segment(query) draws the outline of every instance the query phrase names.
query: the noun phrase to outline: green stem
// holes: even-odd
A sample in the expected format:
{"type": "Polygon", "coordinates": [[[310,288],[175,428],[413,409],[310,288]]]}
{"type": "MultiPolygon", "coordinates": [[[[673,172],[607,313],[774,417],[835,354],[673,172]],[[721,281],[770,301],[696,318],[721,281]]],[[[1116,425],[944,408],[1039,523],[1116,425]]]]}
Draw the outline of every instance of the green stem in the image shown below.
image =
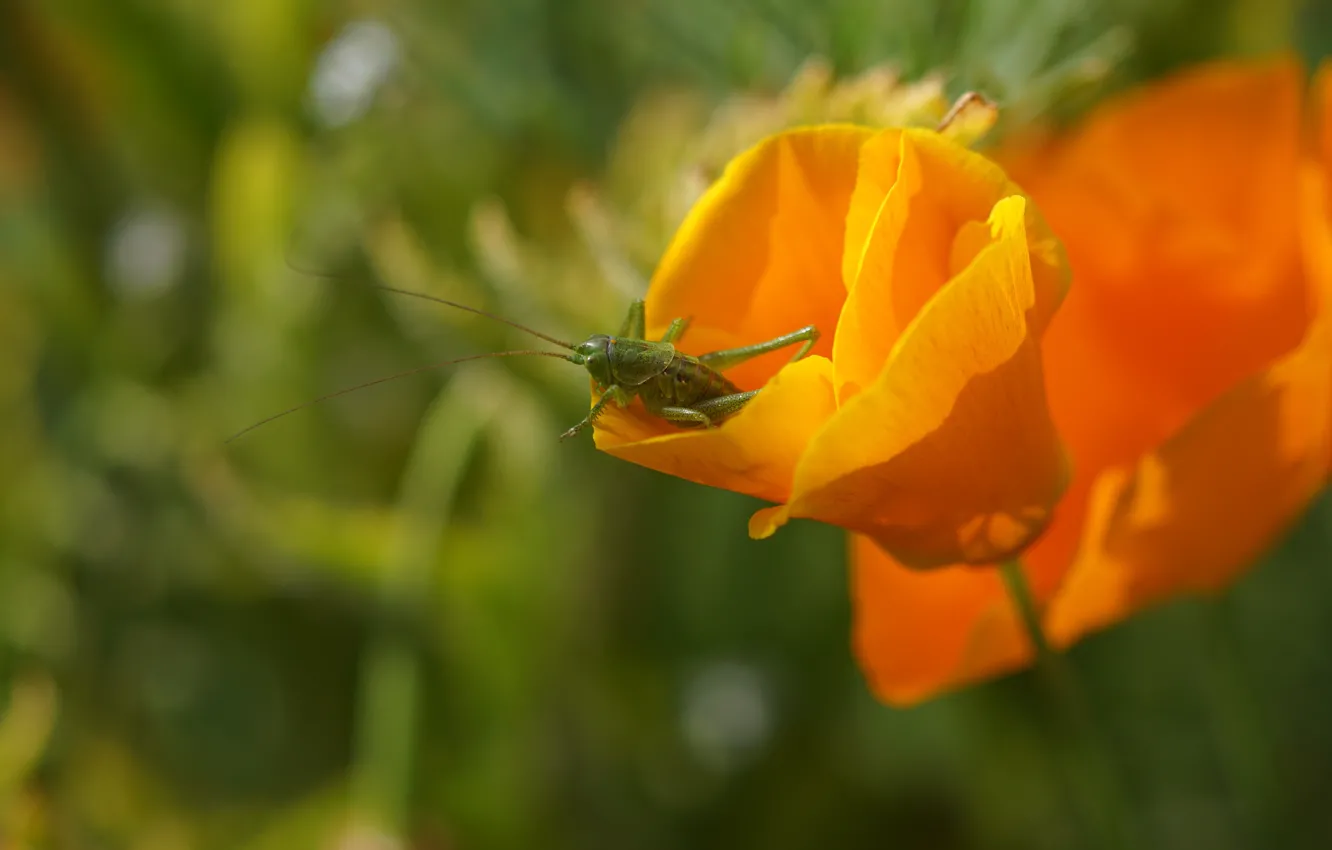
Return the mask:
{"type": "Polygon", "coordinates": [[[1051,728],[1057,730],[1056,750],[1060,753],[1065,782],[1091,843],[1109,850],[1133,847],[1128,838],[1125,817],[1127,810],[1105,737],[1095,721],[1085,694],[1065,657],[1051,647],[1020,560],[1014,559],[1002,564],[1000,570],[1008,593],[1034,651],[1034,672],[1045,697],[1047,710],[1051,712],[1051,728]]]}
{"type": "Polygon", "coordinates": [[[419,680],[416,656],[410,644],[386,628],[372,637],[364,652],[358,698],[356,761],[354,769],[353,804],[358,821],[396,837],[403,836],[407,826],[413,766],[412,753],[416,727],[419,680]]]}
{"type": "Polygon", "coordinates": [[[1022,621],[1024,628],[1036,654],[1038,663],[1044,658],[1053,654],[1047,639],[1020,561],[1014,558],[1001,564],[1001,574],[1010,597],[1022,621]]]}

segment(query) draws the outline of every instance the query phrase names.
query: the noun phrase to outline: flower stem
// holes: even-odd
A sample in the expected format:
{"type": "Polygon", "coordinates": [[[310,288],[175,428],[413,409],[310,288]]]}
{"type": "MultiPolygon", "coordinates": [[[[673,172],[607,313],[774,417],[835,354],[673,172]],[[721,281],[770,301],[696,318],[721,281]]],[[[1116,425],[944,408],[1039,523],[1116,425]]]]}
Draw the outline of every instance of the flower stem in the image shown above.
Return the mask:
{"type": "Polygon", "coordinates": [[[1066,786],[1088,834],[1089,843],[1111,850],[1133,847],[1128,838],[1125,816],[1127,810],[1105,737],[1096,723],[1085,694],[1065,656],[1051,648],[1020,560],[1014,559],[1001,564],[1001,572],[1007,591],[1035,653],[1034,670],[1051,717],[1050,728],[1055,730],[1055,749],[1059,753],[1066,786]]]}
{"type": "Polygon", "coordinates": [[[1015,559],[1004,562],[1001,566],[1001,572],[1007,591],[1021,619],[1027,635],[1033,646],[1039,664],[1043,658],[1054,654],[1047,639],[1020,561],[1015,559]]]}

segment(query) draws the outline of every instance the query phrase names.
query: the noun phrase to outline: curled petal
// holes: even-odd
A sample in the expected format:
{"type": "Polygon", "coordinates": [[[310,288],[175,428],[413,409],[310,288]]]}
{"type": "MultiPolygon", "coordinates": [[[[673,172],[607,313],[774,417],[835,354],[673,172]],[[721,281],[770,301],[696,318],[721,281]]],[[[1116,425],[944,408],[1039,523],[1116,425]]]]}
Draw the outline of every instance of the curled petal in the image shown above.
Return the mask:
{"type": "Polygon", "coordinates": [[[790,131],[773,136],[737,158],[691,211],[660,264],[647,299],[648,336],[657,338],[676,317],[692,320],[678,347],[695,354],[762,342],[811,324],[823,330],[823,339],[808,358],[777,373],[795,348],[757,358],[727,371],[727,376],[742,389],[767,388],[742,411],[717,429],[683,430],[648,414],[638,402],[624,410],[611,406],[596,423],[595,445],[617,457],[699,483],[782,502],[788,497],[795,465],[808,440],[832,412],[831,365],[825,356],[846,293],[837,274],[846,212],[855,178],[859,148],[872,132],[855,127],[825,127],[790,131]]]}
{"type": "Polygon", "coordinates": [[[996,205],[990,218],[991,242],[923,308],[899,340],[877,380],[843,405],[813,440],[797,468],[790,503],[758,512],[750,521],[751,535],[765,538],[791,517],[813,518],[866,534],[908,566],[923,567],[957,563],[991,563],[1020,551],[1043,530],[1068,478],[1064,458],[1046,406],[1040,352],[1027,317],[1036,301],[1025,227],[1025,198],[1013,195],[996,205]]]}
{"type": "MultiPolygon", "coordinates": [[[[1021,193],[998,166],[986,158],[930,132],[888,130],[867,141],[861,149],[860,176],[851,199],[842,269],[849,296],[838,327],[833,356],[844,398],[874,381],[901,333],[940,288],[964,269],[991,239],[987,219],[1000,199],[1021,193]]],[[[1068,288],[1069,273],[1062,249],[1033,205],[1025,206],[1026,236],[1030,247],[1035,304],[1032,321],[1039,337],[1068,288]]]]}
{"type": "MultiPolygon", "coordinates": [[[[872,131],[846,125],[795,130],[774,135],[735,159],[689,214],[654,274],[647,301],[648,334],[658,336],[676,318],[691,318],[691,328],[679,345],[692,354],[765,341],[813,323],[824,334],[813,354],[831,355],[832,335],[846,293],[839,278],[846,214],[856,177],[859,149],[872,131]]],[[[783,361],[782,355],[769,355],[736,367],[729,375],[742,389],[758,388],[775,373],[783,361]]]]}
{"type": "Polygon", "coordinates": [[[824,357],[812,356],[784,368],[751,402],[719,428],[684,430],[668,426],[669,433],[660,434],[662,423],[636,404],[624,410],[609,409],[600,420],[594,436],[597,447],[621,459],[697,483],[736,491],[771,501],[783,501],[788,497],[796,461],[810,440],[835,409],[831,363],[824,357]]]}

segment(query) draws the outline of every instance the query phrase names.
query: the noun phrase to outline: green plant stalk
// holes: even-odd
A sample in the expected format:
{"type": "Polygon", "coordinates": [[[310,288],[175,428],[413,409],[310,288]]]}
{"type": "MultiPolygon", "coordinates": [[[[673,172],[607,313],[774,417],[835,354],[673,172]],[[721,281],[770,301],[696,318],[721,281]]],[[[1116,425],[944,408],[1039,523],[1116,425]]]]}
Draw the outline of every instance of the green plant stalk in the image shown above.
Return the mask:
{"type": "Polygon", "coordinates": [[[1000,569],[1006,589],[1034,651],[1034,671],[1050,714],[1050,728],[1058,730],[1052,737],[1072,800],[1091,842],[1108,850],[1121,850],[1135,846],[1129,839],[1123,793],[1104,734],[1096,723],[1085,694],[1066,658],[1050,645],[1020,560],[1014,559],[1003,563],[1000,569]]]}
{"type": "Polygon", "coordinates": [[[383,617],[364,651],[358,697],[350,808],[357,826],[401,838],[409,829],[420,690],[420,660],[407,633],[392,622],[430,598],[432,571],[442,534],[448,524],[468,462],[499,404],[497,393],[477,387],[477,371],[456,377],[431,407],[422,426],[405,471],[398,502],[398,528],[385,561],[380,588],[384,604],[383,617]]]}

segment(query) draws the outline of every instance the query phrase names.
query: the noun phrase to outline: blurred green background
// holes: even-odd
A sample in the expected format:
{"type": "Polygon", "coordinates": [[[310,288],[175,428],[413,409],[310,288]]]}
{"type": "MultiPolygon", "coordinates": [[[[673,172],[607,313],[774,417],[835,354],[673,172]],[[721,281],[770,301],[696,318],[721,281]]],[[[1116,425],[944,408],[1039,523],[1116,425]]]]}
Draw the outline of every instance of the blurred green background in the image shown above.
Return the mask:
{"type": "MultiPolygon", "coordinates": [[[[382,0],[6,0],[0,14],[0,848],[193,848],[1067,848],[1083,846],[1040,691],[1027,673],[899,711],[872,700],[851,656],[843,539],[837,530],[797,523],[775,545],[746,539],[752,501],[633,468],[558,434],[587,410],[586,377],[547,361],[497,361],[413,376],[302,411],[224,447],[228,434],[288,405],[376,376],[468,353],[527,345],[515,331],[374,290],[375,280],[447,294],[567,337],[615,326],[692,199],[725,159],[771,128],[824,117],[891,122],[923,102],[976,86],[1002,101],[1007,122],[1074,113],[1112,89],[1200,58],[1298,46],[1313,60],[1332,42],[1332,13],[1324,3],[1110,0],[830,0],[382,0]]],[[[1128,785],[1134,847],[1332,847],[1332,499],[1324,497],[1268,561],[1218,600],[1178,600],[1086,641],[1071,654],[1128,785]]]]}

